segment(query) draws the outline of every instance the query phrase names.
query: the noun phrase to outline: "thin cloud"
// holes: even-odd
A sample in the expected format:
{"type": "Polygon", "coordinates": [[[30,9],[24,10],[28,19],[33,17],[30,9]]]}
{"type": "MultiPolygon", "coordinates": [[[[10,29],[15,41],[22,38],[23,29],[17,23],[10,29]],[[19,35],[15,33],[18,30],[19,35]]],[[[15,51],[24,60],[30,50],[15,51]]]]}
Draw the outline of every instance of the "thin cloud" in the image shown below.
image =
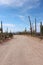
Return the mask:
{"type": "MultiPolygon", "coordinates": [[[[38,23],[37,22],[36,27],[37,32],[40,32],[40,23],[38,23]]],[[[35,30],[35,22],[33,25],[33,30],[35,30]]]]}
{"type": "MultiPolygon", "coordinates": [[[[4,23],[3,26],[4,27],[12,27],[10,28],[15,27],[15,24],[8,24],[4,23]]],[[[1,23],[0,26],[1,28],[1,23]]]]}
{"type": "Polygon", "coordinates": [[[28,7],[29,9],[37,6],[38,6],[40,2],[40,0],[0,0],[0,5],[6,5],[14,7],[25,7],[23,8],[28,7]]]}
{"type": "Polygon", "coordinates": [[[5,5],[14,6],[18,7],[23,5],[26,1],[27,0],[0,0],[0,5],[5,5]]]}
{"type": "Polygon", "coordinates": [[[23,22],[25,20],[25,16],[19,15],[18,16],[23,22]]]}
{"type": "MultiPolygon", "coordinates": [[[[3,32],[6,32],[8,27],[8,32],[11,32],[9,31],[14,32],[14,30],[15,24],[12,24],[8,23],[10,24],[3,23],[3,32]]],[[[1,25],[0,23],[0,27],[1,29],[1,25]]]]}
{"type": "Polygon", "coordinates": [[[4,23],[3,26],[6,27],[14,27],[16,25],[14,24],[8,24],[4,23]]]}

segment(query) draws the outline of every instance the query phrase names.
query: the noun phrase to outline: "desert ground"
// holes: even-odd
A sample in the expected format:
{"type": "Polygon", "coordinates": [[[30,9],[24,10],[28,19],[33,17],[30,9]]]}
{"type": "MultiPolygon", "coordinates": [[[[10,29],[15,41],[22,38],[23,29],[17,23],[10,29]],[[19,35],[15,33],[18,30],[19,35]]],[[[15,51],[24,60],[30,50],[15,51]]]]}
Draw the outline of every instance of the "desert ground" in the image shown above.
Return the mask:
{"type": "Polygon", "coordinates": [[[14,38],[8,41],[9,42],[4,42],[1,44],[0,45],[0,65],[43,65],[43,40],[41,40],[37,38],[29,36],[23,35],[14,35],[14,38]]]}

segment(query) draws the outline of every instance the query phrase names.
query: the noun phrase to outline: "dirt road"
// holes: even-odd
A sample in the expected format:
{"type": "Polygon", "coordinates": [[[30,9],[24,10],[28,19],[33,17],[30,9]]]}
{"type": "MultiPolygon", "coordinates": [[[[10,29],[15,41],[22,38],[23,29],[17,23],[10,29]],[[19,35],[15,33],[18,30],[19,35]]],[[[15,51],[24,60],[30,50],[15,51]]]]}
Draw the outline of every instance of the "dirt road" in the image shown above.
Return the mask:
{"type": "Polygon", "coordinates": [[[38,39],[28,36],[29,37],[25,36],[15,35],[13,39],[5,43],[1,44],[0,45],[0,65],[43,65],[43,39],[41,42],[41,40],[37,38],[38,39]]]}

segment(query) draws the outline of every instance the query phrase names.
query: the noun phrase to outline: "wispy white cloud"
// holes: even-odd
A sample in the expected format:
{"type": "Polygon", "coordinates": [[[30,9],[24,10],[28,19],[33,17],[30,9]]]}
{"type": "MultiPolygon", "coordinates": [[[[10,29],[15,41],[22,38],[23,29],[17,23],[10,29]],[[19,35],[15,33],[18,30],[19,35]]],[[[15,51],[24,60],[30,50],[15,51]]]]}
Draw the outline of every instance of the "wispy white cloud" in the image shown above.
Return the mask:
{"type": "MultiPolygon", "coordinates": [[[[37,32],[40,32],[40,23],[38,23],[37,22],[36,27],[37,32]]],[[[33,23],[33,30],[35,30],[35,23],[33,23]]]]}
{"type": "Polygon", "coordinates": [[[6,27],[14,27],[16,25],[14,24],[8,24],[4,23],[3,26],[6,27]]]}
{"type": "MultiPolygon", "coordinates": [[[[6,32],[8,27],[8,32],[12,31],[11,32],[14,32],[14,27],[15,27],[15,24],[10,24],[10,23],[8,23],[6,24],[6,23],[3,23],[3,32],[6,32]]],[[[2,25],[0,24],[0,25],[2,25]]],[[[2,27],[0,26],[0,27],[2,27]]]]}
{"type": "Polygon", "coordinates": [[[19,18],[23,21],[25,21],[25,16],[21,15],[18,15],[19,18]]]}
{"type": "Polygon", "coordinates": [[[29,8],[29,9],[34,7],[39,6],[40,0],[0,0],[0,5],[6,5],[16,7],[24,7],[25,9],[25,7],[29,8]]]}
{"type": "MultiPolygon", "coordinates": [[[[15,27],[15,24],[11,24],[7,23],[8,24],[4,23],[3,22],[3,27],[15,27]]],[[[0,26],[1,28],[1,23],[0,26]]]]}
{"type": "MultiPolygon", "coordinates": [[[[3,24],[3,32],[6,32],[8,27],[8,32],[11,32],[9,31],[14,32],[14,30],[15,24],[6,23],[8,24],[4,23],[3,24]]],[[[1,25],[0,23],[0,27],[1,29],[1,25]]]]}
{"type": "Polygon", "coordinates": [[[25,0],[0,0],[0,5],[5,5],[14,6],[18,6],[16,7],[21,6],[27,1],[25,0]]]}

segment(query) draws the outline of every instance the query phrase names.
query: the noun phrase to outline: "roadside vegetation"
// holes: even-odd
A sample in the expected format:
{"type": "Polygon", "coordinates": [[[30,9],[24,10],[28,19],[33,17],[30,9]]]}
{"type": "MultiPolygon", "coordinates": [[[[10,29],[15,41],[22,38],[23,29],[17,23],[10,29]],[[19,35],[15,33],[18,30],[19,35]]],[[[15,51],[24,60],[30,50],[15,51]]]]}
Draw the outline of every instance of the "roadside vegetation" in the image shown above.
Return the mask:
{"type": "Polygon", "coordinates": [[[0,33],[0,43],[3,43],[1,42],[6,41],[12,38],[13,38],[13,34],[11,33],[0,33]]]}
{"type": "Polygon", "coordinates": [[[7,32],[3,32],[3,29],[2,22],[1,20],[1,24],[0,33],[0,43],[4,42],[2,41],[7,41],[7,40],[12,38],[13,36],[14,35],[10,32],[9,34],[7,29],[7,32]]]}
{"type": "Polygon", "coordinates": [[[25,30],[23,32],[11,33],[12,32],[8,33],[8,29],[7,28],[7,32],[4,33],[3,31],[2,20],[1,22],[0,35],[0,43],[6,40],[13,38],[13,35],[25,35],[29,36],[30,35],[34,37],[39,37],[37,38],[43,39],[43,25],[41,21],[40,24],[40,32],[37,32],[37,27],[36,23],[37,25],[36,18],[35,19],[35,27],[34,28],[36,29],[33,29],[32,24],[30,17],[31,16],[28,16],[30,25],[30,31],[27,32],[26,27],[25,30]]]}
{"type": "Polygon", "coordinates": [[[18,32],[15,34],[21,35],[25,35],[29,36],[30,35],[34,37],[39,37],[37,38],[43,39],[43,25],[41,21],[40,23],[40,32],[37,32],[37,22],[36,17],[34,22],[35,24],[34,28],[36,29],[33,29],[32,25],[33,26],[29,15],[28,17],[30,25],[30,31],[27,32],[26,27],[25,30],[22,32],[18,32]]]}

